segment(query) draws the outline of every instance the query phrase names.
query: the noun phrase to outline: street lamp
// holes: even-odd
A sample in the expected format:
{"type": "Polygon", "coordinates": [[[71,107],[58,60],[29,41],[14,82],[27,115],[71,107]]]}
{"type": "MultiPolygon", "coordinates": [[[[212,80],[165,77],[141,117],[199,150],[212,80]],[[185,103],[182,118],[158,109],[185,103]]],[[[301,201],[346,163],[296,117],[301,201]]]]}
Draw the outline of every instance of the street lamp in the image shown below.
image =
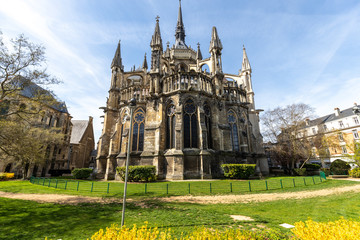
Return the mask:
{"type": "Polygon", "coordinates": [[[358,103],[354,103],[354,105],[352,109],[353,113],[359,116],[360,116],[360,109],[357,104],[358,103]]]}
{"type": "Polygon", "coordinates": [[[130,155],[130,150],[132,135],[132,128],[133,112],[135,105],[136,107],[136,102],[135,93],[134,96],[129,102],[130,114],[130,125],[129,130],[127,152],[126,167],[125,176],[124,191],[123,200],[122,215],[121,226],[123,226],[124,225],[125,213],[126,195],[127,191],[128,171],[130,155]]]}

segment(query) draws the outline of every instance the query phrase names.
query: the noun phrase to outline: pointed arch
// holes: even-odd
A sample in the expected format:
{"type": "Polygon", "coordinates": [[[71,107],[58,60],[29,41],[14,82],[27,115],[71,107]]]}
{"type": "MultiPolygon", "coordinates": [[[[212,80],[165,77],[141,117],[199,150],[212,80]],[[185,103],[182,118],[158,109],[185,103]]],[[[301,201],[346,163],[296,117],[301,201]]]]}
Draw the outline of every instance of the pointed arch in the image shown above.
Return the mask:
{"type": "Polygon", "coordinates": [[[211,114],[211,110],[210,106],[206,101],[204,104],[205,125],[207,130],[207,145],[208,149],[212,149],[213,148],[212,135],[212,127],[211,114]]]}
{"type": "Polygon", "coordinates": [[[232,110],[229,110],[227,115],[228,117],[228,122],[230,126],[231,138],[232,145],[233,151],[238,151],[240,150],[239,146],[238,121],[236,113],[232,110]]]}
{"type": "Polygon", "coordinates": [[[193,100],[189,99],[185,102],[183,109],[183,123],[184,129],[183,128],[184,135],[184,139],[183,137],[184,143],[184,148],[198,148],[197,119],[197,113],[196,106],[193,100]]]}
{"type": "Polygon", "coordinates": [[[143,151],[144,141],[144,133],[145,117],[145,113],[143,109],[141,108],[139,108],[134,112],[133,116],[132,139],[132,151],[143,151]]]}
{"type": "Polygon", "coordinates": [[[175,115],[175,104],[174,106],[173,102],[170,102],[167,107],[166,110],[166,149],[176,148],[175,147],[175,124],[176,120],[175,115]]]}

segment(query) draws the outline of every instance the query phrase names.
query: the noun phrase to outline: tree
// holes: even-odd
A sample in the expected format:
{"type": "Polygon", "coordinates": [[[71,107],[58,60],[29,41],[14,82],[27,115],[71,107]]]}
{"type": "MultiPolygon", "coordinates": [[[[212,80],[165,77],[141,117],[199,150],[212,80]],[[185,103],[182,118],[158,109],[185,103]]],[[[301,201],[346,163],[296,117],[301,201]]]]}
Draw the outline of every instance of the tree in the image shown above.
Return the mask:
{"type": "Polygon", "coordinates": [[[262,124],[264,129],[263,133],[265,140],[272,143],[270,153],[273,159],[282,165],[287,173],[293,173],[290,170],[294,169],[295,163],[301,160],[308,160],[313,154],[313,148],[314,142],[310,139],[306,138],[306,135],[301,131],[305,124],[306,119],[311,118],[314,112],[313,108],[306,104],[299,103],[286,106],[287,107],[280,107],[264,112],[261,118],[262,124]]]}
{"type": "Polygon", "coordinates": [[[57,128],[51,129],[40,124],[39,120],[45,109],[51,107],[58,107],[60,103],[56,99],[50,90],[43,88],[48,85],[60,83],[57,79],[49,75],[46,70],[45,51],[43,46],[29,42],[28,39],[21,35],[6,44],[0,31],[0,161],[11,161],[15,162],[23,167],[28,164],[33,164],[45,160],[45,153],[46,149],[49,144],[59,144],[64,137],[57,128]]]}

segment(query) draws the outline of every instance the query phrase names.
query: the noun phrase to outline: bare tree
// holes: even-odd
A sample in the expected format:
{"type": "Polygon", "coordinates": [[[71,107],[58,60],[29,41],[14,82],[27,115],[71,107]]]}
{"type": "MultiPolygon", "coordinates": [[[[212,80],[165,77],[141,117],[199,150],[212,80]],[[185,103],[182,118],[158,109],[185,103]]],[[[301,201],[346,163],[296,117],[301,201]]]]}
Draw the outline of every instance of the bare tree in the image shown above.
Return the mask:
{"type": "Polygon", "coordinates": [[[261,121],[264,129],[263,134],[266,142],[271,142],[273,147],[270,149],[272,158],[279,163],[290,173],[295,166],[295,163],[301,160],[307,160],[311,157],[313,153],[312,149],[313,145],[312,141],[304,136],[303,128],[304,128],[306,119],[312,117],[314,112],[313,108],[306,104],[299,103],[286,106],[287,107],[278,107],[274,109],[266,111],[261,117],[261,121]]]}

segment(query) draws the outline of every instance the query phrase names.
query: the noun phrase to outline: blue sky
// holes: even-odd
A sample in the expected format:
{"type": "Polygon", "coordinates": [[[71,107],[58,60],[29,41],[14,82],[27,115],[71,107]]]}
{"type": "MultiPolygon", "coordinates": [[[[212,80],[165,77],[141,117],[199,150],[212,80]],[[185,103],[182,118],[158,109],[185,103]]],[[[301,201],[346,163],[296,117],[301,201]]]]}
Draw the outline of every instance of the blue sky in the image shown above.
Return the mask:
{"type": "MultiPolygon", "coordinates": [[[[334,106],[342,109],[351,107],[354,102],[360,103],[360,2],[349,0],[298,0],[255,0],[251,1],[235,0],[182,0],[183,19],[186,32],[186,43],[194,48],[200,43],[203,56],[207,58],[212,26],[216,26],[223,45],[222,59],[224,72],[236,74],[241,67],[242,55],[242,47],[244,43],[253,71],[252,76],[256,107],[264,110],[293,103],[304,102],[314,107],[318,116],[333,112],[334,106]]],[[[63,84],[53,87],[54,91],[61,100],[65,101],[74,119],[85,119],[93,115],[96,141],[100,135],[102,127],[100,116],[103,112],[97,108],[105,105],[111,74],[110,65],[119,39],[121,39],[122,57],[125,70],[130,70],[133,66],[142,64],[144,53],[151,54],[149,45],[155,25],[155,16],[160,15],[160,26],[164,47],[168,40],[173,45],[178,9],[178,0],[90,0],[64,0],[60,1],[44,0],[0,0],[0,28],[5,37],[14,37],[22,32],[33,42],[43,44],[46,48],[47,64],[49,72],[62,80],[63,84]]]]}

